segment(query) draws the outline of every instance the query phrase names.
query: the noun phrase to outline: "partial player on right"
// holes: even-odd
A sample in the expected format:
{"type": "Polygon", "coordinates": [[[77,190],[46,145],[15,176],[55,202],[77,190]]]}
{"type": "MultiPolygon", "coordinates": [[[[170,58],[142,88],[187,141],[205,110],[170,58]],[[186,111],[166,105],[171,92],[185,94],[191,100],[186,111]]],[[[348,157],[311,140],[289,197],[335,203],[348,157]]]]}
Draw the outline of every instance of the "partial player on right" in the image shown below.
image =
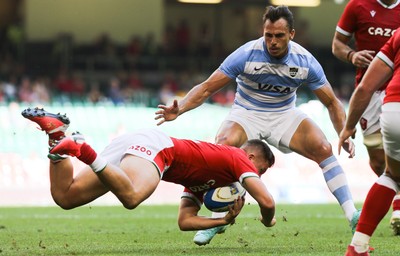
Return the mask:
{"type": "Polygon", "coordinates": [[[368,105],[375,91],[379,89],[383,83],[390,81],[387,86],[380,118],[380,124],[382,131],[384,149],[385,153],[386,167],[385,173],[378,178],[369,191],[364,202],[360,218],[351,242],[346,251],[346,256],[369,256],[369,243],[371,238],[381,220],[384,218],[390,208],[393,199],[400,189],[400,110],[400,30],[397,30],[394,34],[381,49],[372,62],[361,82],[350,99],[349,112],[346,124],[340,134],[338,149],[340,154],[340,148],[343,142],[350,137],[355,135],[357,124],[368,105]]]}
{"type": "MultiPolygon", "coordinates": [[[[357,68],[356,73],[355,86],[357,87],[374,57],[393,34],[396,29],[400,26],[400,0],[351,0],[346,6],[342,15],[337,25],[332,44],[332,53],[339,59],[345,62],[349,62],[357,68]],[[349,45],[354,35],[356,49],[351,48],[349,45]]],[[[379,90],[374,93],[368,106],[360,119],[360,124],[364,138],[364,143],[367,149],[369,155],[371,168],[378,176],[382,175],[385,169],[385,162],[382,138],[379,122],[379,117],[381,113],[381,106],[387,84],[386,82],[379,90]]],[[[390,223],[395,235],[400,235],[400,195],[396,195],[393,204],[393,213],[390,223]]]]}

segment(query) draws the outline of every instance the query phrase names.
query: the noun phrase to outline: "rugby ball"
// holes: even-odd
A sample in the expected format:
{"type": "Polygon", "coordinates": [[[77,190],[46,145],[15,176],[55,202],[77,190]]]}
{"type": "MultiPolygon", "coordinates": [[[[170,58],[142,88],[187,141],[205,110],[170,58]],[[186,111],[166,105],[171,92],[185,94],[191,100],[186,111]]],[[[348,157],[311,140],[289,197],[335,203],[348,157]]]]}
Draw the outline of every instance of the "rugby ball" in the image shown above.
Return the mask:
{"type": "Polygon", "coordinates": [[[204,195],[203,199],[205,207],[211,211],[216,212],[225,212],[229,210],[229,205],[233,205],[235,198],[236,200],[239,196],[244,197],[246,193],[246,191],[238,181],[227,186],[217,188],[213,188],[207,191],[204,195]]]}

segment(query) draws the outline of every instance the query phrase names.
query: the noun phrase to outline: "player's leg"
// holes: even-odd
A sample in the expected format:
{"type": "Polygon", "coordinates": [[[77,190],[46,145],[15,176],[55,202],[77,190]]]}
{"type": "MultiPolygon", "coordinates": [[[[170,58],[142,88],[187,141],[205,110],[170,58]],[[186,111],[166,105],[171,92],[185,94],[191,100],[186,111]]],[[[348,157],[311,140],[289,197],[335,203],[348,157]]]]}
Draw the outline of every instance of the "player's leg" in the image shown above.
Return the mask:
{"type": "MultiPolygon", "coordinates": [[[[370,165],[373,171],[379,176],[384,172],[386,166],[385,159],[385,155],[383,147],[383,142],[381,133],[380,129],[373,133],[368,135],[364,135],[364,145],[366,146],[369,156],[370,165]]],[[[400,235],[400,192],[394,197],[392,205],[393,211],[389,223],[394,235],[400,235]]]]}
{"type": "Polygon", "coordinates": [[[114,193],[124,206],[129,209],[133,209],[144,200],[153,193],[159,182],[160,178],[157,168],[148,160],[131,155],[126,155],[121,161],[120,166],[116,166],[108,162],[106,158],[97,155],[93,148],[85,142],[83,136],[79,133],[63,139],[49,152],[55,154],[76,156],[81,161],[91,167],[85,169],[71,184],[71,193],[81,190],[85,186],[90,187],[93,191],[80,200],[84,200],[93,199],[103,194],[109,190],[114,193]]]}
{"type": "MultiPolygon", "coordinates": [[[[399,190],[398,184],[388,175],[384,174],[378,178],[369,191],[363,206],[360,218],[351,242],[348,248],[348,255],[363,255],[362,253],[368,256],[369,245],[369,241],[373,233],[390,208],[394,196],[399,190]]],[[[400,170],[400,162],[396,162],[397,170],[400,170]]],[[[395,175],[400,175],[399,173],[395,175]]]]}
{"type": "Polygon", "coordinates": [[[380,130],[377,130],[377,131],[373,133],[368,135],[364,135],[364,144],[366,147],[369,157],[369,163],[371,168],[378,177],[384,173],[386,165],[385,162],[385,153],[384,155],[382,136],[380,130]]]}
{"type": "MultiPolygon", "coordinates": [[[[66,156],[55,154],[49,154],[48,156],[50,160],[49,169],[51,192],[54,201],[64,209],[70,209],[87,203],[95,199],[101,195],[107,192],[107,190],[97,177],[90,170],[90,168],[84,168],[74,179],[74,173],[73,166],[70,159],[66,156]]],[[[42,108],[28,108],[22,111],[22,116],[38,124],[41,130],[43,130],[49,137],[48,144],[52,146],[56,145],[61,139],[65,138],[65,133],[70,123],[69,119],[66,115],[56,114],[48,112],[42,108]]]]}
{"type": "Polygon", "coordinates": [[[54,200],[57,204],[64,209],[71,209],[88,203],[96,199],[109,191],[100,180],[93,172],[89,166],[84,167],[74,178],[72,163],[70,159],[69,158],[56,162],[50,161],[50,179],[51,193],[54,200]]]}
{"type": "Polygon", "coordinates": [[[112,166],[107,166],[103,171],[96,173],[100,179],[117,197],[127,209],[134,209],[154,192],[160,181],[160,176],[158,171],[154,164],[148,160],[132,155],[126,155],[121,162],[120,167],[112,166]]]}
{"type": "Polygon", "coordinates": [[[345,174],[337,159],[333,154],[331,145],[327,140],[321,129],[310,119],[306,118],[299,124],[290,141],[289,147],[295,152],[318,163],[323,172],[324,177],[328,187],[339,203],[343,210],[353,229],[354,229],[358,220],[359,213],[355,207],[345,174]]]}
{"type": "MultiPolygon", "coordinates": [[[[233,121],[225,120],[221,125],[218,131],[216,136],[215,143],[229,145],[239,147],[244,144],[247,140],[247,136],[243,128],[237,123],[233,121]]],[[[205,245],[209,243],[217,233],[218,234],[224,233],[228,226],[226,225],[224,226],[216,227],[209,229],[197,231],[195,235],[193,241],[198,245],[205,245]]],[[[211,218],[219,218],[225,216],[227,212],[223,213],[213,212],[211,218]]]]}
{"type": "Polygon", "coordinates": [[[380,122],[381,129],[384,145],[385,157],[387,166],[385,174],[379,177],[377,181],[373,185],[368,193],[365,201],[363,205],[361,216],[351,243],[348,248],[348,255],[368,255],[369,240],[380,222],[384,217],[388,211],[392,202],[394,196],[399,192],[400,176],[400,123],[397,121],[400,117],[399,107],[400,103],[387,103],[382,108],[382,112],[380,122]]]}
{"type": "Polygon", "coordinates": [[[248,139],[244,129],[237,123],[233,121],[225,120],[221,125],[218,131],[215,139],[215,143],[220,144],[228,145],[236,147],[241,147],[248,139]]]}

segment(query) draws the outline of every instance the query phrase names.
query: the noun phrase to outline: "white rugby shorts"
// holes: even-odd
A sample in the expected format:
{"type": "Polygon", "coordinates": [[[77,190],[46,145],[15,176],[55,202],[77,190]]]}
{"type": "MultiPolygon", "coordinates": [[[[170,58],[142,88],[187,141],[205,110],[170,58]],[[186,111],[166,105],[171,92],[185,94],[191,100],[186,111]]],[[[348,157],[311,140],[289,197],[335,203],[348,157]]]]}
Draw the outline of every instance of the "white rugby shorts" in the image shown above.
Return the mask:
{"type": "Polygon", "coordinates": [[[308,116],[298,108],[293,108],[286,111],[278,112],[264,112],[249,110],[237,105],[233,105],[228,115],[225,119],[227,121],[233,121],[242,126],[246,133],[248,139],[264,139],[269,144],[275,147],[284,153],[291,153],[289,146],[292,137],[301,122],[308,116]]]}
{"type": "Polygon", "coordinates": [[[154,164],[158,170],[160,175],[160,177],[165,168],[165,161],[156,161],[156,157],[160,156],[160,152],[167,148],[173,147],[174,145],[171,139],[168,135],[161,131],[156,129],[144,129],[134,132],[125,134],[114,139],[100,154],[103,157],[110,163],[119,166],[121,161],[126,154],[134,155],[148,160],[154,164]]]}
{"type": "Polygon", "coordinates": [[[400,162],[400,121],[399,123],[400,117],[400,102],[391,102],[383,105],[382,108],[382,112],[380,120],[381,131],[383,138],[384,148],[385,154],[394,159],[400,162]]]}
{"type": "Polygon", "coordinates": [[[381,112],[381,108],[383,103],[383,99],[385,96],[385,91],[378,91],[373,94],[371,99],[366,109],[360,119],[360,125],[362,132],[363,136],[366,136],[376,132],[376,131],[380,129],[380,125],[379,120],[381,112]]]}

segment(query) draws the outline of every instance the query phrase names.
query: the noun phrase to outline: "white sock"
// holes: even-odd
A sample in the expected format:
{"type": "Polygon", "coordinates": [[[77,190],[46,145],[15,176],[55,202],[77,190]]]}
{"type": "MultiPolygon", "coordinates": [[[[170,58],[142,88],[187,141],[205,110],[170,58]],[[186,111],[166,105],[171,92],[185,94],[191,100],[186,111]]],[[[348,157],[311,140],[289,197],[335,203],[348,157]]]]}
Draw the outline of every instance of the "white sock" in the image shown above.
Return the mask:
{"type": "Polygon", "coordinates": [[[363,253],[368,251],[369,249],[369,244],[370,236],[367,235],[356,231],[353,236],[352,240],[351,245],[354,246],[356,252],[359,253],[363,253]]]}
{"type": "Polygon", "coordinates": [[[98,156],[96,158],[90,166],[95,173],[96,173],[100,172],[104,170],[107,164],[107,161],[104,159],[98,156]]]}

